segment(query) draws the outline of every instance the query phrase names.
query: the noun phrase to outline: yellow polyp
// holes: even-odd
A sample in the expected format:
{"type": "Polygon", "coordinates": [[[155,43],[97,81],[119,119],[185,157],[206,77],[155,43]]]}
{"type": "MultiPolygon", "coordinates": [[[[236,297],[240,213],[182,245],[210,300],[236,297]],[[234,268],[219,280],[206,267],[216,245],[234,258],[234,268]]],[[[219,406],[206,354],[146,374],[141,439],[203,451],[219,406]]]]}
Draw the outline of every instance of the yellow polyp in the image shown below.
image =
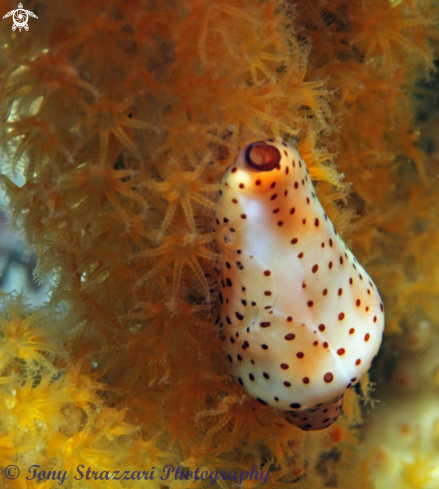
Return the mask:
{"type": "Polygon", "coordinates": [[[208,199],[200,192],[217,192],[222,189],[222,185],[206,183],[200,181],[202,175],[205,171],[206,166],[213,157],[209,153],[193,172],[174,171],[162,182],[148,180],[144,180],[140,185],[160,193],[164,200],[168,201],[168,207],[161,226],[158,233],[158,239],[160,239],[168,228],[172,221],[178,203],[181,205],[188,223],[191,232],[196,232],[196,227],[192,205],[192,201],[197,203],[210,209],[216,209],[217,207],[214,201],[208,199]]]}
{"type": "Polygon", "coordinates": [[[190,267],[200,283],[207,298],[210,298],[209,286],[199,262],[199,257],[210,260],[216,260],[221,259],[219,255],[203,246],[216,238],[217,232],[204,235],[200,235],[196,233],[179,234],[163,237],[163,244],[153,249],[139,253],[135,258],[137,259],[159,257],[151,270],[142,275],[138,285],[151,278],[169,265],[173,265],[172,293],[173,297],[177,296],[182,278],[183,270],[186,265],[190,267]]]}
{"type": "Polygon", "coordinates": [[[130,128],[155,130],[153,125],[143,121],[139,121],[128,117],[127,112],[134,102],[131,97],[120,103],[115,103],[111,100],[103,99],[92,105],[85,105],[86,115],[80,118],[73,130],[78,131],[85,126],[89,129],[81,136],[80,143],[76,148],[78,152],[94,135],[98,135],[100,143],[99,156],[99,162],[101,166],[105,165],[107,161],[107,154],[110,134],[113,134],[125,148],[129,149],[136,157],[141,158],[140,152],[136,145],[122,127],[124,126],[130,128]]]}
{"type": "Polygon", "coordinates": [[[433,463],[433,456],[424,456],[416,452],[415,458],[412,462],[403,462],[404,472],[403,480],[407,486],[415,488],[416,487],[427,487],[432,480],[432,473],[437,471],[437,467],[433,463]]]}

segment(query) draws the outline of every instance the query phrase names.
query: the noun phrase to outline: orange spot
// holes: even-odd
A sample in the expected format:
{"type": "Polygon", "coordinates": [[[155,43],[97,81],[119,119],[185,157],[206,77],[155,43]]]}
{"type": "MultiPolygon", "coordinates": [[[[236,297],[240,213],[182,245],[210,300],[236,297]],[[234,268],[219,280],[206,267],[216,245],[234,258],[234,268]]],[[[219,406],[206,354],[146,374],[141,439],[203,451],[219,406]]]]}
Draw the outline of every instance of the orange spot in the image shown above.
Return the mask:
{"type": "Polygon", "coordinates": [[[333,425],[329,428],[328,429],[328,433],[330,437],[332,442],[336,444],[341,443],[345,438],[345,431],[341,426],[333,425]]]}

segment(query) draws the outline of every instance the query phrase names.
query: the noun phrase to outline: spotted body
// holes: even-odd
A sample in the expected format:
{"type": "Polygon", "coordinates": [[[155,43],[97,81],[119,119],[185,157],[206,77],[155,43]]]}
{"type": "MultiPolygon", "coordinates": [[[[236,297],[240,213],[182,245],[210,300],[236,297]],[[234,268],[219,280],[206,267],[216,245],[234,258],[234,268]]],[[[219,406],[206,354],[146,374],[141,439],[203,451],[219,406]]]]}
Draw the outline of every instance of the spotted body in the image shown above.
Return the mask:
{"type": "Polygon", "coordinates": [[[286,418],[304,430],[316,430],[328,427],[340,414],[344,393],[368,370],[376,355],[382,339],[384,324],[384,311],[380,296],[372,280],[338,235],[319,202],[304,161],[295,149],[280,141],[268,140],[251,144],[242,150],[236,162],[226,170],[223,180],[225,187],[218,200],[219,209],[212,220],[214,230],[224,230],[218,244],[223,260],[219,276],[220,315],[218,321],[233,376],[249,394],[263,404],[288,412],[286,418]]]}

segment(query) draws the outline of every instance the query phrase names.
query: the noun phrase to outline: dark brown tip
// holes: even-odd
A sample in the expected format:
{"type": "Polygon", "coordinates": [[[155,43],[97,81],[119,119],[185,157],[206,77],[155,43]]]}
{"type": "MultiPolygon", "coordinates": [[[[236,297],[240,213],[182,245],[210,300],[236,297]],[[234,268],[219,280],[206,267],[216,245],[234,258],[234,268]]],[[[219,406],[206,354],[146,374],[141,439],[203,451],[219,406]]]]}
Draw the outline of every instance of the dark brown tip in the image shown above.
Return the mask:
{"type": "Polygon", "coordinates": [[[245,159],[247,164],[253,169],[259,171],[270,171],[276,168],[280,164],[281,154],[277,148],[262,141],[258,141],[249,145],[245,152],[245,159]]]}

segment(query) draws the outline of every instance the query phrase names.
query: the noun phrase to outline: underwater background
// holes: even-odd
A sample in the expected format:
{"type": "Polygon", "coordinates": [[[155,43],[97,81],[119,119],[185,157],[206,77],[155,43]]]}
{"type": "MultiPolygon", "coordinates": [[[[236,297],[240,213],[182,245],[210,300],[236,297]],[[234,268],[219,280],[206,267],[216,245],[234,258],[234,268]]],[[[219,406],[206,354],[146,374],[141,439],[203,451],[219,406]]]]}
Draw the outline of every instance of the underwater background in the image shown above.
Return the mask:
{"type": "MultiPolygon", "coordinates": [[[[161,478],[163,466],[182,466],[184,475],[195,471],[241,473],[255,468],[271,473],[265,488],[439,488],[439,323],[438,76],[435,61],[439,51],[438,4],[433,0],[126,0],[54,2],[29,0],[23,7],[38,15],[29,19],[29,31],[13,31],[11,17],[0,23],[0,111],[1,183],[7,199],[0,223],[2,290],[0,313],[0,488],[52,488],[60,485],[52,474],[65,471],[71,475],[61,487],[146,488],[238,487],[238,479],[161,478]],[[374,280],[382,296],[386,311],[385,337],[377,360],[366,377],[346,394],[342,416],[326,430],[305,433],[286,421],[281,412],[260,405],[231,380],[215,323],[218,307],[215,267],[219,258],[210,224],[222,175],[247,143],[276,136],[295,145],[307,164],[322,206],[344,240],[374,280]],[[130,480],[74,480],[74,471],[81,464],[103,474],[129,470],[130,480]],[[38,465],[45,475],[28,480],[31,465],[38,465]],[[22,473],[15,479],[9,467],[17,466],[22,473]],[[21,266],[15,286],[11,270],[21,266]],[[143,481],[137,471],[151,472],[143,481]]],[[[0,0],[1,15],[18,8],[15,1],[0,0]]],[[[241,487],[259,487],[262,481],[246,478],[241,487]]]]}

